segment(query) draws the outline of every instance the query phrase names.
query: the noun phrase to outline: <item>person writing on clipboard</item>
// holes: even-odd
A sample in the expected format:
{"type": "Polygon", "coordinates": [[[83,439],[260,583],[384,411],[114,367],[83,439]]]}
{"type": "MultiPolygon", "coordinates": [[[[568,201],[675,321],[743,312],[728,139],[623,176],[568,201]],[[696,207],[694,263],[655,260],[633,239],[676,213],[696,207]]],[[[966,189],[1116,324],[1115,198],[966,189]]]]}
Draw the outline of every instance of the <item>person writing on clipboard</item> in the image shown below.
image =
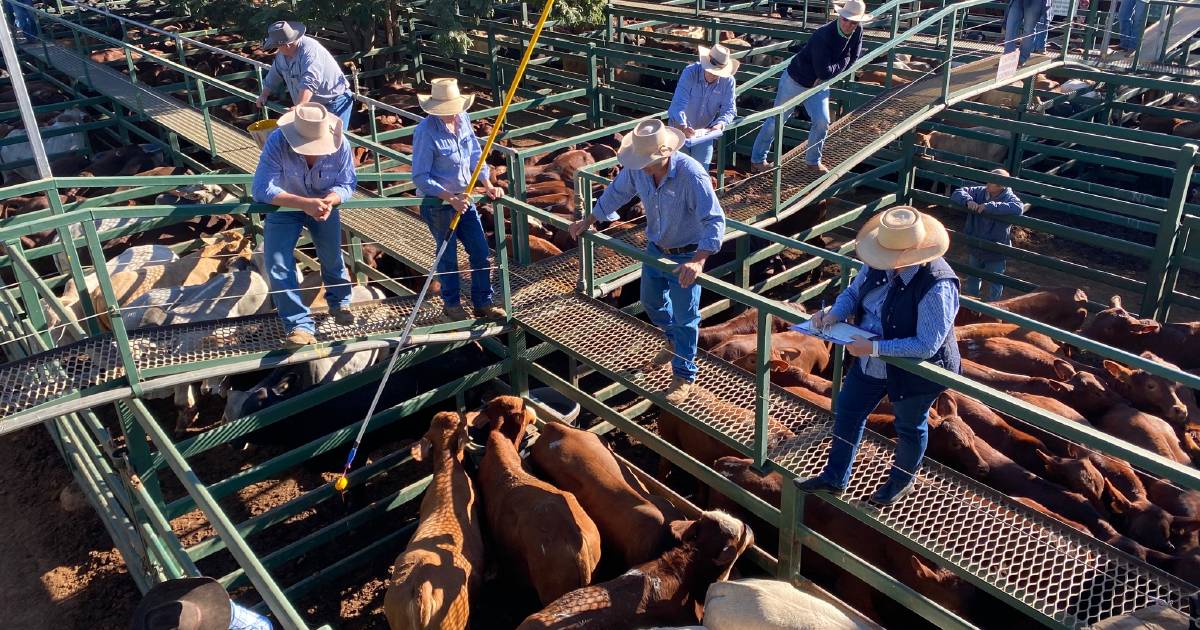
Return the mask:
{"type": "Polygon", "coordinates": [[[929,408],[945,387],[883,361],[882,357],[900,357],[923,360],[957,373],[961,365],[953,326],[959,306],[959,278],[942,257],[949,247],[947,231],[937,220],[910,207],[897,206],[871,218],[858,233],[857,255],[864,263],[855,279],[837,298],[831,308],[814,313],[810,324],[819,330],[853,318],[861,329],[874,337],[855,335],[845,348],[857,359],[845,378],[838,396],[830,455],[824,470],[818,476],[795,482],[801,491],[840,494],[848,487],[852,464],[868,417],[886,393],[892,403],[898,440],[893,467],[886,482],[871,495],[870,501],[882,505],[891,504],[910,492],[927,444],[929,408]]]}

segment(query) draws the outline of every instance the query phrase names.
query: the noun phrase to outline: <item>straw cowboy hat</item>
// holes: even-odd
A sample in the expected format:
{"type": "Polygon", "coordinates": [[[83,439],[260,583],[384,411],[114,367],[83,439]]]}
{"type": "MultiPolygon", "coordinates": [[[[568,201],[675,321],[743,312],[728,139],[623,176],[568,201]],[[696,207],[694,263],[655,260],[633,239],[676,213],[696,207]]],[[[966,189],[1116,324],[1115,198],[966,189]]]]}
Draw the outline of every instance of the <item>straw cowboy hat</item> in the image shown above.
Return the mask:
{"type": "Polygon", "coordinates": [[[341,118],[329,112],[324,105],[313,103],[303,103],[278,118],[278,126],[293,151],[300,155],[315,156],[330,155],[340,149],[343,142],[343,124],[341,118]]]}
{"type": "Polygon", "coordinates": [[[418,95],[419,106],[428,114],[438,116],[445,116],[456,115],[469,109],[473,103],[475,95],[461,95],[456,78],[439,78],[431,80],[431,95],[418,95]]]}
{"type": "Polygon", "coordinates": [[[856,251],[859,258],[871,268],[884,270],[901,268],[925,263],[942,256],[949,249],[949,237],[947,231],[939,221],[908,206],[898,206],[875,215],[859,231],[856,251]]]}
{"type": "Polygon", "coordinates": [[[632,132],[623,137],[618,153],[618,161],[623,168],[641,169],[658,160],[669,157],[685,144],[685,137],[682,131],[665,125],[660,119],[646,119],[638,123],[632,132]]]}
{"type": "Polygon", "coordinates": [[[216,580],[206,577],[195,577],[170,580],[156,585],[148,591],[134,611],[132,630],[163,630],[169,628],[181,630],[227,630],[230,624],[232,609],[231,600],[223,587],[216,580]]]}
{"type": "Polygon", "coordinates": [[[864,0],[847,0],[843,5],[834,12],[834,14],[844,19],[855,22],[866,22],[875,19],[873,15],[867,13],[864,0]]]}
{"type": "Polygon", "coordinates": [[[285,44],[294,43],[306,34],[306,27],[301,22],[287,21],[277,21],[269,26],[267,32],[267,36],[264,40],[263,47],[267,49],[273,49],[285,44]]]}
{"type": "Polygon", "coordinates": [[[698,47],[699,60],[704,70],[719,77],[730,77],[734,75],[740,65],[739,61],[732,58],[729,49],[722,45],[717,45],[711,48],[703,46],[698,47]]]}

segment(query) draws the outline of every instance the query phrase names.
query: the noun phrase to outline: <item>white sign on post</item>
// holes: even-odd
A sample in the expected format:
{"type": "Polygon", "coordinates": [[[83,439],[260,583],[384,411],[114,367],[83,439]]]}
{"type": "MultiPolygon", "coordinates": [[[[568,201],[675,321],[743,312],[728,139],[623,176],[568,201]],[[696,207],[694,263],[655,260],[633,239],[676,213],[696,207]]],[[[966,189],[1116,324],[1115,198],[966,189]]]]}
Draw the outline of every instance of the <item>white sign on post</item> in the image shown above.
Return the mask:
{"type": "Polygon", "coordinates": [[[1014,75],[1018,66],[1019,56],[1019,49],[1018,49],[1002,55],[999,61],[996,78],[997,83],[1005,84],[1008,79],[1014,75]]]}

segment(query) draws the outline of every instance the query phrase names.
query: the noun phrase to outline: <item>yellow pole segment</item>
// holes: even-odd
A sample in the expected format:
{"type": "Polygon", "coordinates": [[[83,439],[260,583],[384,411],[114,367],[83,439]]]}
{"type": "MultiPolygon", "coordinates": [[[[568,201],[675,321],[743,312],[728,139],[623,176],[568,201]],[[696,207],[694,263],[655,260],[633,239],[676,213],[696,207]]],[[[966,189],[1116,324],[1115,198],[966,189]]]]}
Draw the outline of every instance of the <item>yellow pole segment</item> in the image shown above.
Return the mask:
{"type": "MultiPolygon", "coordinates": [[[[465,190],[465,194],[469,200],[486,159],[490,152],[505,120],[507,113],[532,54],[543,27],[549,15],[555,0],[546,0],[545,4],[533,31],[528,45],[525,50],[516,72],[506,94],[500,110],[493,125],[492,130],[482,150],[479,161],[475,166],[468,184],[465,190]]],[[[450,225],[451,232],[455,229],[461,217],[461,213],[456,213],[450,225]]]]}

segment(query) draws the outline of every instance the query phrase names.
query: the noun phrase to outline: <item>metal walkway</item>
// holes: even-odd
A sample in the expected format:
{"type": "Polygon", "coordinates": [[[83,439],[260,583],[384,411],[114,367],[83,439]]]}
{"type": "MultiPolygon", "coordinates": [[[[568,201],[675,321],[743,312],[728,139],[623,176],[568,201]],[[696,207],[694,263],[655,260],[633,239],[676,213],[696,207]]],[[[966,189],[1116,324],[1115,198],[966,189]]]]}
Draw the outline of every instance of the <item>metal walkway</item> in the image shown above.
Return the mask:
{"type": "MultiPolygon", "coordinates": [[[[986,588],[1004,592],[1028,604],[1045,621],[1078,628],[1161,601],[1186,612],[1196,588],[1037,513],[953,471],[931,462],[922,471],[920,488],[899,503],[873,515],[881,525],[903,534],[986,588]]],[[[646,323],[575,291],[579,270],[578,257],[572,252],[512,270],[514,317],[522,327],[644,395],[665,390],[671,377],[668,369],[635,375],[663,345],[661,333],[646,323]]],[[[81,393],[121,385],[124,376],[112,337],[94,338],[0,367],[0,426],[18,419],[61,414],[84,407],[81,393]]],[[[832,126],[825,153],[832,172],[816,183],[797,158],[783,163],[783,198],[795,197],[788,208],[797,209],[872,152],[945,107],[937,102],[942,78],[936,77],[885,93],[832,126]]],[[[217,322],[133,331],[134,360],[141,369],[174,367],[181,371],[209,359],[269,351],[277,347],[282,328],[274,314],[217,322]]],[[[798,477],[814,474],[824,462],[829,444],[830,415],[779,388],[771,387],[769,459],[775,465],[798,477]]],[[[702,354],[698,390],[680,410],[749,447],[753,439],[754,386],[750,374],[702,354]]],[[[319,315],[318,339],[330,341],[395,331],[411,307],[411,297],[354,306],[361,320],[354,328],[340,328],[319,315]]],[[[135,86],[117,72],[105,74],[103,89],[129,106],[139,103],[159,121],[183,132],[196,121],[179,112],[188,108],[135,86]]],[[[891,442],[871,433],[865,440],[849,492],[840,500],[858,504],[884,479],[891,462],[891,442]]],[[[722,194],[729,217],[749,221],[765,212],[763,191],[772,185],[770,174],[743,181],[722,194]]],[[[995,88],[995,57],[965,67],[952,74],[954,101],[995,88]]],[[[364,237],[391,241],[416,256],[428,256],[433,242],[422,227],[410,236],[393,223],[365,226],[364,237]]],[[[51,51],[51,63],[60,68],[81,70],[79,57],[62,49],[51,51]]],[[[230,128],[220,135],[240,147],[234,159],[249,160],[246,140],[230,128]]],[[[1054,64],[1041,57],[1021,70],[1027,75],[1054,64]]],[[[634,243],[641,238],[641,229],[632,230],[624,239],[634,243]]],[[[431,308],[418,322],[428,323],[436,312],[431,308]]],[[[787,154],[790,159],[804,152],[802,145],[787,154]]]]}

